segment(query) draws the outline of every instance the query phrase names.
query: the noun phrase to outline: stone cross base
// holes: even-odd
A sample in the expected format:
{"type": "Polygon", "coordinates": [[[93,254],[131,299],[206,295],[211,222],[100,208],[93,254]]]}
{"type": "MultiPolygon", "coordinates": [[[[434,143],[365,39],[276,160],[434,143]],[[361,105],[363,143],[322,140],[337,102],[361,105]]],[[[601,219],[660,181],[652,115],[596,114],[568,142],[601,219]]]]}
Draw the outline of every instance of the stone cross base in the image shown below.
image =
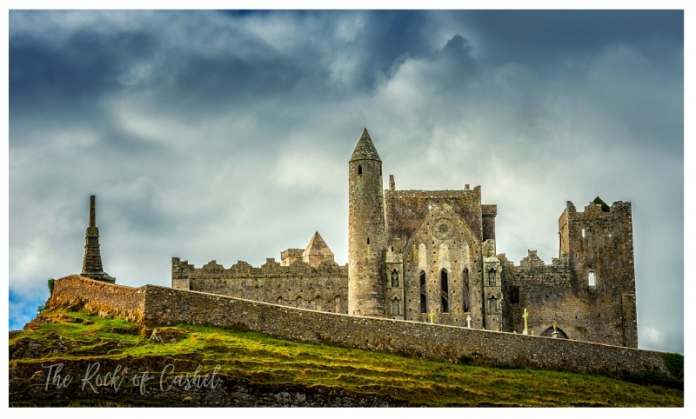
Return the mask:
{"type": "Polygon", "coordinates": [[[115,283],[116,279],[116,278],[113,277],[104,272],[83,272],[82,271],[81,276],[89,278],[95,280],[111,283],[115,283]]]}

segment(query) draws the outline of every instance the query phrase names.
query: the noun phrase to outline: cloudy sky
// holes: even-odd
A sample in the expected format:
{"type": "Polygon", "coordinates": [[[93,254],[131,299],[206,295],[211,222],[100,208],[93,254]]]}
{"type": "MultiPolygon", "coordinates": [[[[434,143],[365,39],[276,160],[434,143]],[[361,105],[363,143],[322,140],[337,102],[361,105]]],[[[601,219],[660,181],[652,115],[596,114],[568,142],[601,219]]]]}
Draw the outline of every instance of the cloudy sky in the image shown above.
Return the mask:
{"type": "Polygon", "coordinates": [[[288,247],[303,247],[315,230],[319,230],[342,264],[347,260],[347,161],[363,126],[369,129],[382,158],[385,172],[395,174],[398,189],[462,189],[464,184],[481,185],[484,203],[498,203],[498,249],[517,261],[533,248],[547,261],[558,254],[557,219],[569,199],[580,209],[598,194],[606,201],[633,201],[640,347],[683,352],[683,15],[679,12],[134,12],[10,12],[10,328],[21,328],[47,296],[46,278],[80,272],[88,195],[96,192],[104,268],[124,285],[170,284],[170,257],[180,256],[199,266],[213,258],[227,267],[241,259],[257,265],[288,247]]]}

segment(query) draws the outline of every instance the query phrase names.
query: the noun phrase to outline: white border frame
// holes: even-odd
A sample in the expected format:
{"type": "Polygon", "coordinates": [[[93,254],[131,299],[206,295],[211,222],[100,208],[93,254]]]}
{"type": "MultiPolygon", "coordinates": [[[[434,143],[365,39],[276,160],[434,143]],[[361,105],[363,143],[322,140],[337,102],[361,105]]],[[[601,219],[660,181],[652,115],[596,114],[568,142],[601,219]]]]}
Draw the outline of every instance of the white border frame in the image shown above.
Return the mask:
{"type": "MultiPolygon", "coordinates": [[[[688,9],[692,2],[673,0],[641,0],[627,1],[605,0],[564,1],[536,0],[522,2],[518,0],[474,1],[432,0],[428,1],[402,0],[343,0],[330,2],[315,0],[280,1],[274,0],[240,1],[204,0],[193,1],[177,0],[162,1],[144,0],[75,0],[71,1],[29,0],[9,0],[0,20],[2,31],[1,53],[2,101],[1,105],[4,116],[1,123],[4,142],[0,154],[0,195],[8,200],[1,208],[0,228],[6,239],[1,242],[0,263],[5,279],[9,276],[9,84],[9,10],[14,9],[255,9],[504,9],[595,9],[599,10],[618,9],[684,9],[684,90],[684,166],[685,238],[684,249],[685,261],[694,253],[694,222],[688,215],[696,212],[692,183],[696,169],[689,163],[694,163],[694,146],[686,139],[692,137],[693,91],[689,78],[694,72],[693,58],[694,49],[689,28],[695,26],[688,9]]],[[[324,417],[329,414],[336,419],[348,418],[356,415],[374,417],[396,416],[414,418],[435,413],[419,409],[332,409],[330,413],[323,409],[296,408],[283,410],[237,408],[233,410],[204,408],[205,412],[176,409],[149,409],[145,412],[139,410],[132,412],[138,415],[157,415],[164,414],[182,417],[192,414],[219,417],[281,415],[306,419],[324,417]]],[[[693,404],[691,387],[685,387],[685,409],[679,409],[596,409],[518,409],[514,411],[498,409],[440,409],[436,414],[451,417],[474,415],[478,417],[497,417],[507,414],[532,418],[556,416],[583,417],[590,415],[623,415],[685,417],[693,404]]],[[[36,408],[8,410],[8,364],[1,362],[1,385],[2,408],[6,417],[42,417],[58,415],[74,418],[93,417],[96,413],[101,417],[123,417],[124,410],[103,408],[99,410],[66,408],[49,410],[36,408]]],[[[1,301],[4,306],[1,316],[3,334],[2,359],[8,359],[8,332],[9,282],[2,289],[1,301]]],[[[691,278],[695,268],[685,264],[684,298],[692,302],[694,286],[685,278],[691,278]]],[[[685,357],[691,345],[690,324],[685,321],[684,340],[685,357]]],[[[689,385],[694,367],[688,358],[685,367],[686,381],[689,385]]],[[[694,309],[685,303],[685,320],[694,318],[694,309]]]]}

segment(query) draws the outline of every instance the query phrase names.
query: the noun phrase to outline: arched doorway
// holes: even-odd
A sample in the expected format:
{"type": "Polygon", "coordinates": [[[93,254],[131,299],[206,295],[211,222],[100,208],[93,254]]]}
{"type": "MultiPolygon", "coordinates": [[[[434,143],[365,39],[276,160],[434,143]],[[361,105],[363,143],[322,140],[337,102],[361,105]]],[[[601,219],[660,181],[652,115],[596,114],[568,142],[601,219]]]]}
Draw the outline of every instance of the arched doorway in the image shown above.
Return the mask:
{"type": "Polygon", "coordinates": [[[558,335],[554,336],[554,327],[550,325],[540,336],[553,337],[564,339],[568,339],[568,337],[566,333],[560,328],[556,327],[555,330],[557,334],[558,335]]]}

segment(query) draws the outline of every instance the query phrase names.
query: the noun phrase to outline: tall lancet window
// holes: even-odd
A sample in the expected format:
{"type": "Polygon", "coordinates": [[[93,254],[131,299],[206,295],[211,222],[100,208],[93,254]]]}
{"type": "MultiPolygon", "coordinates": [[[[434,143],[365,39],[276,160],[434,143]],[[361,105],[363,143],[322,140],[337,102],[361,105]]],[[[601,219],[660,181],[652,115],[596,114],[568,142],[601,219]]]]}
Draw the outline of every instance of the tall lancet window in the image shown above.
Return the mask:
{"type": "Polygon", "coordinates": [[[496,273],[495,268],[490,268],[490,269],[488,272],[488,285],[491,286],[496,286],[496,273]]]}
{"type": "Polygon", "coordinates": [[[498,310],[498,303],[496,298],[492,296],[488,300],[488,312],[491,313],[496,313],[498,310]]]}
{"type": "Polygon", "coordinates": [[[426,279],[426,275],[424,271],[421,271],[419,280],[420,288],[420,313],[427,313],[427,294],[426,279]]]}
{"type": "Polygon", "coordinates": [[[391,314],[396,316],[401,315],[401,303],[399,298],[398,297],[394,297],[394,298],[391,302],[391,314]]]}
{"type": "Polygon", "coordinates": [[[441,297],[441,312],[446,314],[449,310],[449,295],[448,288],[449,290],[448,281],[448,275],[447,270],[443,268],[441,271],[440,285],[441,297]]]}
{"type": "Polygon", "coordinates": [[[393,269],[391,273],[391,287],[395,288],[398,287],[399,287],[399,274],[397,270],[395,269],[393,269]]]}
{"type": "Polygon", "coordinates": [[[469,273],[468,268],[465,267],[462,274],[462,280],[463,288],[462,292],[463,304],[463,308],[464,312],[469,312],[470,307],[469,286],[469,273]]]}
{"type": "Polygon", "coordinates": [[[589,271],[588,274],[588,286],[591,288],[595,288],[596,286],[596,276],[594,272],[595,271],[589,271]]]}

